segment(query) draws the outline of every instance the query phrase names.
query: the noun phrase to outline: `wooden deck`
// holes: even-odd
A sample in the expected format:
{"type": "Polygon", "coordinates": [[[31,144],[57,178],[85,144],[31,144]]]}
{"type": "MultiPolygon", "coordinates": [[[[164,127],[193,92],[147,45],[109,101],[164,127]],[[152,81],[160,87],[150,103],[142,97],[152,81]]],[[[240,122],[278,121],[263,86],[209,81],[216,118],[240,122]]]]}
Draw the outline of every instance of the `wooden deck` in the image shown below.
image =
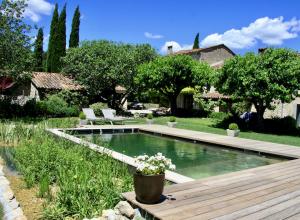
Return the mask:
{"type": "Polygon", "coordinates": [[[141,131],[151,132],[203,142],[221,145],[235,148],[294,158],[293,160],[256,168],[226,174],[187,182],[184,180],[180,183],[165,187],[164,196],[167,198],[159,204],[151,205],[142,204],[136,201],[134,192],[123,193],[123,198],[158,219],[174,220],[185,219],[189,220],[196,219],[202,220],[209,219],[227,220],[236,219],[246,219],[250,220],[263,219],[275,220],[280,219],[300,220],[300,147],[240,138],[234,138],[221,135],[211,134],[195,131],[181,129],[171,128],[159,125],[129,125],[121,126],[87,126],[79,129],[138,129],[141,131]]]}
{"type": "Polygon", "coordinates": [[[180,184],[173,185],[166,187],[164,193],[166,200],[161,203],[153,205],[147,205],[139,203],[135,199],[135,194],[131,192],[123,194],[124,198],[133,204],[141,208],[155,217],[159,219],[177,220],[182,219],[201,219],[199,220],[210,219],[228,220],[231,219],[247,219],[251,220],[262,219],[268,219],[272,220],[281,219],[300,219],[300,159],[299,159],[243,171],[241,171],[180,184]]]}

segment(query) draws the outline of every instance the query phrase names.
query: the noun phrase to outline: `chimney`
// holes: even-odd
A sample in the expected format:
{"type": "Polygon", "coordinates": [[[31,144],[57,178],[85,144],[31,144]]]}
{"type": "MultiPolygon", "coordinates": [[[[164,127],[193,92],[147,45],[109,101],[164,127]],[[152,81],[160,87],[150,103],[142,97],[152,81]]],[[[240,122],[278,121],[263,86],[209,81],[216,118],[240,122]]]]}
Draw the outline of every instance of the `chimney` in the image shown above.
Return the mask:
{"type": "Polygon", "coordinates": [[[168,55],[173,54],[173,46],[171,45],[170,44],[167,48],[167,53],[168,55]]]}
{"type": "Polygon", "coordinates": [[[264,53],[267,48],[259,48],[258,51],[259,54],[264,53]]]}

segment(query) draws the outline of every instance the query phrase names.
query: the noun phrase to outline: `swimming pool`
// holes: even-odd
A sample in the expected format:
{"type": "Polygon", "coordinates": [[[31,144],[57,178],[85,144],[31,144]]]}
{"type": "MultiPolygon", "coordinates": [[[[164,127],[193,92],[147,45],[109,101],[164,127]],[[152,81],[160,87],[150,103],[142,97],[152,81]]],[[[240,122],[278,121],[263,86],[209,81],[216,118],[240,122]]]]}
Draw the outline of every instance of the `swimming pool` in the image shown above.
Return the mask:
{"type": "Polygon", "coordinates": [[[198,179],[227,173],[277,163],[288,159],[274,156],[260,155],[256,152],[245,152],[243,151],[215,145],[200,143],[192,143],[194,142],[171,137],[140,132],[134,132],[128,133],[124,133],[80,134],[75,135],[86,140],[106,147],[112,150],[123,154],[132,157],[145,154],[149,155],[153,155],[159,152],[163,153],[166,157],[171,158],[176,167],[176,172],[180,174],[194,179],[198,179]]]}

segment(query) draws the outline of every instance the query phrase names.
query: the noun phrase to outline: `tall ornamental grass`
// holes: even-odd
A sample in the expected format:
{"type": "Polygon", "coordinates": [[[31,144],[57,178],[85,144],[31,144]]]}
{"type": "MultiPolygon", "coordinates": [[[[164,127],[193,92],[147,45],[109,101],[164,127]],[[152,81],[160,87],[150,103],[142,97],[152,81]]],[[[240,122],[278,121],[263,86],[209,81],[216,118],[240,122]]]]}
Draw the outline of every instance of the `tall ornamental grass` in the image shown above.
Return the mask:
{"type": "Polygon", "coordinates": [[[25,125],[21,123],[8,130],[4,129],[4,127],[8,128],[12,124],[0,123],[0,141],[14,142],[15,146],[14,159],[18,169],[23,176],[28,188],[37,185],[39,189],[38,196],[46,198],[46,204],[44,214],[44,219],[63,219],[68,216],[77,219],[81,219],[85,217],[93,217],[101,214],[102,210],[114,207],[120,200],[120,193],[132,190],[132,178],[128,170],[127,166],[113,159],[108,155],[100,154],[84,147],[53,136],[49,134],[43,129],[50,126],[45,124],[39,123],[34,126],[25,125]],[[52,193],[55,188],[56,194],[52,193]],[[17,141],[13,141],[16,137],[17,141]]]}

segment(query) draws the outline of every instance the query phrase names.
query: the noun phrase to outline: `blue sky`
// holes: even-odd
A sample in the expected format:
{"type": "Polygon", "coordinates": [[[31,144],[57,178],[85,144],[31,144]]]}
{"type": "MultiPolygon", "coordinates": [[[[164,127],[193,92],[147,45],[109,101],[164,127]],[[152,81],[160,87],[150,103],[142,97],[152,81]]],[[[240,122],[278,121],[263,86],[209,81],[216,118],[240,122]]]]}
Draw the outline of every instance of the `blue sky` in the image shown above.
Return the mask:
{"type": "Polygon", "coordinates": [[[148,43],[162,53],[167,45],[172,44],[175,50],[186,49],[190,48],[197,32],[199,32],[202,47],[220,43],[224,43],[231,48],[234,52],[242,54],[248,51],[256,51],[260,47],[272,46],[277,47],[287,47],[300,51],[300,0],[224,0],[201,0],[106,0],[60,0],[56,1],[50,0],[29,0],[29,5],[25,15],[28,22],[44,28],[45,35],[48,36],[53,7],[57,1],[60,9],[67,3],[67,32],[70,32],[72,18],[75,7],[79,4],[82,15],[80,33],[80,40],[92,40],[103,39],[133,43],[148,43]]]}

